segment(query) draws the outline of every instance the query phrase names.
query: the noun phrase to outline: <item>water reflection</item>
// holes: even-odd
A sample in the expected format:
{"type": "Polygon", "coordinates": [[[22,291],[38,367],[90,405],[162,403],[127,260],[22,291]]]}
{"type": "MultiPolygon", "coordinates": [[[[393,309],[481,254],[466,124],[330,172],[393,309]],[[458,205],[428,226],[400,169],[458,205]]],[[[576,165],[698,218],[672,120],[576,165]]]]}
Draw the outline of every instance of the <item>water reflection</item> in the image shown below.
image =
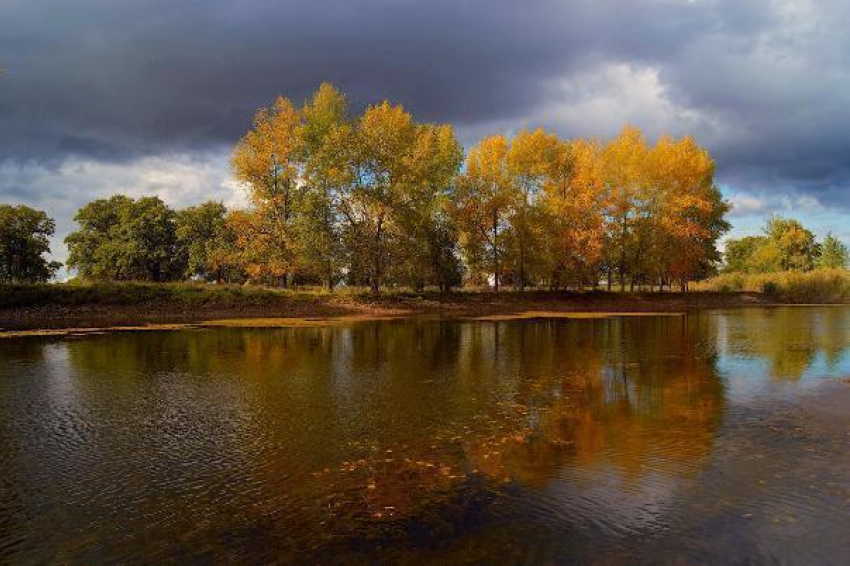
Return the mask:
{"type": "Polygon", "coordinates": [[[728,423],[738,423],[738,383],[758,376],[760,399],[771,399],[770,383],[789,383],[813,373],[829,379],[846,375],[850,309],[757,310],[661,317],[466,323],[429,321],[364,323],[348,327],[201,330],[147,334],[117,334],[66,340],[10,340],[0,344],[0,441],[6,457],[0,487],[0,555],[0,560],[59,561],[230,559],[261,561],[312,557],[328,560],[355,548],[367,562],[371,551],[392,559],[471,560],[499,557],[534,561],[530,544],[549,553],[538,560],[562,560],[566,551],[617,562],[630,556],[616,553],[645,536],[659,537],[685,525],[701,539],[714,540],[698,527],[735,506],[716,506],[717,497],[739,489],[716,480],[718,459],[764,439],[746,437],[728,423]],[[605,554],[595,554],[593,541],[612,538],[605,554]],[[704,514],[682,520],[683,501],[704,514]]]}

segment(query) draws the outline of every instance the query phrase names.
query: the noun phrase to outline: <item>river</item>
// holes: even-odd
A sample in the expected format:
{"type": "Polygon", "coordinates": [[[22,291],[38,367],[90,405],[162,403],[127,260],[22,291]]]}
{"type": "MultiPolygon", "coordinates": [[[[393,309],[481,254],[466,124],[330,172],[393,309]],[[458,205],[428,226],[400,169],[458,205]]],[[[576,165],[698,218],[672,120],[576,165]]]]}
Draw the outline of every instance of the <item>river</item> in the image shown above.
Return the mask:
{"type": "Polygon", "coordinates": [[[693,312],[683,315],[496,321],[397,320],[308,328],[223,328],[0,340],[0,563],[350,562],[355,563],[772,563],[821,564],[846,562],[850,545],[850,307],[788,307],[693,312]]]}

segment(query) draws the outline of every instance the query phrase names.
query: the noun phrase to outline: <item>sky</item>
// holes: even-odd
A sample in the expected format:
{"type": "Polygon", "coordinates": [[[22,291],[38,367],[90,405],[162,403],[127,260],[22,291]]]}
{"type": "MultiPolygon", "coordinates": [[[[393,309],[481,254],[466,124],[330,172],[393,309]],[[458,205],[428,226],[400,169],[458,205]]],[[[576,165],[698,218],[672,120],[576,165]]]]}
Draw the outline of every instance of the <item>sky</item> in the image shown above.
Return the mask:
{"type": "Polygon", "coordinates": [[[253,113],[281,94],[301,103],[322,81],[330,81],[347,94],[355,111],[386,99],[401,103],[420,121],[452,123],[466,148],[485,135],[542,127],[564,136],[612,137],[628,122],[643,129],[651,141],[663,134],[694,136],[716,159],[716,180],[733,207],[731,237],[758,233],[768,214],[798,217],[820,237],[831,231],[850,244],[850,33],[850,1],[838,0],[283,0],[0,0],[0,124],[0,203],[26,204],[46,210],[58,222],[53,254],[60,261],[67,255],[61,240],[74,226],[72,215],[84,203],[119,192],[138,196],[156,194],[175,207],[216,199],[236,207],[246,202],[245,191],[232,180],[228,162],[234,142],[248,129],[253,113]]]}

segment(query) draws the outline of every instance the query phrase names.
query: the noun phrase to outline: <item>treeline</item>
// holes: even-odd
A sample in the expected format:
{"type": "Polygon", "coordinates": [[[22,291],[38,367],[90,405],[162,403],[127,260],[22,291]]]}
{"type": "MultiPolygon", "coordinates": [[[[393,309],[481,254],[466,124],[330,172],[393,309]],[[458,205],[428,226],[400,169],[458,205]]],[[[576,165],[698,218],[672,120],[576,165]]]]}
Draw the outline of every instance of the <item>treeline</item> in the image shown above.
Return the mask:
{"type": "Polygon", "coordinates": [[[585,139],[566,140],[541,130],[485,138],[465,155],[450,126],[418,123],[400,106],[384,102],[351,117],[344,94],[324,83],[300,109],[284,97],[256,114],[252,127],[236,146],[231,160],[236,179],[250,191],[251,207],[230,211],[214,202],[176,211],[155,197],[133,199],[120,195],[87,204],[74,216],[80,228],[68,236],[68,266],[85,280],[134,280],[165,281],[187,279],[289,285],[368,285],[374,292],[384,286],[437,287],[445,290],[464,283],[559,288],[605,285],[683,287],[716,271],[720,258],[716,241],[730,227],[724,218],[729,208],[713,181],[714,165],[708,153],[690,138],[663,138],[650,147],[638,129],[627,127],[609,143],[585,139]]]}
{"type": "Polygon", "coordinates": [[[812,232],[804,227],[799,221],[776,216],[768,219],[761,235],[728,240],[726,244],[724,272],[753,274],[789,271],[807,272],[817,268],[826,269],[845,269],[848,263],[848,251],[845,245],[831,234],[827,235],[822,242],[818,242],[812,232]]]}

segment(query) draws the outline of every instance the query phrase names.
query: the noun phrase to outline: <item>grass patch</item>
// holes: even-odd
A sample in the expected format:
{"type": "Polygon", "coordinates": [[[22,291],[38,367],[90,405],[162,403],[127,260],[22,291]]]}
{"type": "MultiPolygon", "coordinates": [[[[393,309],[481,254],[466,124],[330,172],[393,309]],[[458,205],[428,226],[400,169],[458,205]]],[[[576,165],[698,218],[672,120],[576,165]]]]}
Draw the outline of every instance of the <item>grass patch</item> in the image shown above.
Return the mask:
{"type": "Polygon", "coordinates": [[[259,305],[276,303],[282,301],[307,300],[318,295],[314,292],[298,290],[294,291],[235,285],[213,285],[201,283],[143,283],[124,282],[118,283],[0,285],[0,308],[10,309],[31,307],[60,306],[68,307],[88,305],[121,306],[130,306],[142,304],[177,304],[186,306],[212,304],[221,305],[259,305]]]}
{"type": "Polygon", "coordinates": [[[807,272],[787,272],[756,274],[730,273],[720,275],[695,285],[695,290],[727,293],[732,292],[750,292],[761,293],[770,298],[779,302],[806,304],[850,304],[850,271],[838,269],[824,269],[807,272]]]}

